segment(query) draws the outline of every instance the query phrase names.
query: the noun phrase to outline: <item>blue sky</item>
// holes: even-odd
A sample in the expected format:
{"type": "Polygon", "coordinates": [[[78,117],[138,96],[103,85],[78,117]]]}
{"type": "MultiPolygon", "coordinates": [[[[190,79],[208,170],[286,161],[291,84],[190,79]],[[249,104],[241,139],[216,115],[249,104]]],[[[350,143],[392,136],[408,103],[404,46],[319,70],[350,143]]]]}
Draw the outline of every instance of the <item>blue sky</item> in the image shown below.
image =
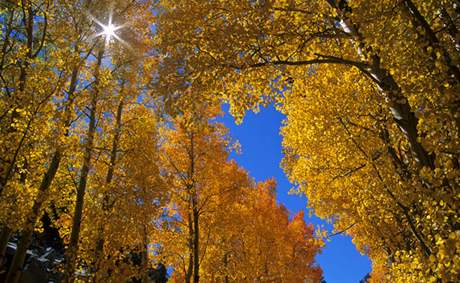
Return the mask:
{"type": "MultiPolygon", "coordinates": [[[[305,209],[306,221],[315,225],[322,225],[330,230],[332,226],[316,217],[309,217],[306,207],[307,201],[306,197],[297,195],[289,195],[288,192],[292,186],[287,179],[279,165],[282,158],[281,139],[279,131],[284,116],[275,110],[273,106],[262,108],[258,114],[248,112],[241,125],[236,125],[233,119],[227,112],[229,106],[224,106],[225,116],[221,120],[230,130],[230,135],[242,144],[242,152],[238,155],[233,153],[230,157],[236,160],[239,164],[249,171],[250,175],[259,181],[274,177],[277,182],[277,200],[286,206],[293,213],[305,209]]],[[[372,268],[368,257],[362,255],[356,250],[349,237],[341,235],[331,237],[331,241],[326,243],[321,254],[317,256],[317,261],[324,271],[324,277],[328,283],[340,283],[359,282],[372,268]]]]}

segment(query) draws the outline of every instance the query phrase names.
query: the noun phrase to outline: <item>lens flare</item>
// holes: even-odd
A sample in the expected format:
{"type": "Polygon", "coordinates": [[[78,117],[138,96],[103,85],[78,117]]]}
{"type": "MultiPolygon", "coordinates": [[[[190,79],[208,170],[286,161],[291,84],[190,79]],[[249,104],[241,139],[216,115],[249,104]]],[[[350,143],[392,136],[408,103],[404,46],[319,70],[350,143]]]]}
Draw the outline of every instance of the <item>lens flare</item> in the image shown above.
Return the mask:
{"type": "Polygon", "coordinates": [[[115,25],[112,21],[112,12],[110,12],[109,15],[108,19],[108,23],[106,24],[103,23],[93,16],[89,15],[90,18],[102,28],[102,32],[98,33],[93,37],[98,37],[100,36],[105,38],[105,44],[107,45],[113,41],[113,39],[114,39],[129,47],[129,45],[122,39],[118,36],[116,32],[125,26],[123,25],[115,25]]]}

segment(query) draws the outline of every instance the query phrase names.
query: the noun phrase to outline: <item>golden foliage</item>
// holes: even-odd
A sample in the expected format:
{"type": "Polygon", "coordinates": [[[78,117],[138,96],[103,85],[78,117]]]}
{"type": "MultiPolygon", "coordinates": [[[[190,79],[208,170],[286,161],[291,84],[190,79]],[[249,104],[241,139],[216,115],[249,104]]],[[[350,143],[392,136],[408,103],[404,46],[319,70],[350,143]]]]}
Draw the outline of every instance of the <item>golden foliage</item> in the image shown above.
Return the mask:
{"type": "Polygon", "coordinates": [[[185,1],[163,0],[157,28],[159,49],[169,55],[163,60],[169,64],[164,68],[160,67],[160,85],[190,82],[205,96],[216,96],[231,104],[231,112],[240,120],[248,109],[257,110],[259,106],[274,102],[287,117],[282,131],[285,157],[282,165],[290,179],[308,197],[309,205],[318,216],[335,219],[335,228],[339,231],[346,229],[359,249],[370,256],[374,264],[375,282],[447,282],[458,281],[460,251],[458,247],[459,219],[459,111],[458,96],[460,92],[458,3],[446,1],[348,1],[332,0],[302,1],[185,1]],[[182,67],[181,76],[171,79],[171,63],[182,67]]]}
{"type": "Polygon", "coordinates": [[[315,265],[314,257],[320,248],[312,235],[312,228],[306,225],[300,215],[289,222],[287,211],[275,204],[274,183],[255,185],[246,172],[233,161],[229,161],[229,152],[234,148],[224,126],[212,120],[221,112],[218,97],[201,95],[197,90],[205,85],[171,82],[161,88],[156,87],[163,81],[164,68],[179,71],[176,65],[166,65],[154,44],[153,23],[160,8],[154,6],[157,1],[107,1],[33,0],[29,1],[8,1],[0,4],[0,251],[0,280],[20,282],[28,249],[36,236],[47,237],[50,229],[56,229],[65,249],[65,260],[53,270],[60,273],[63,282],[124,282],[136,279],[147,280],[147,274],[162,264],[174,269],[173,278],[186,277],[204,281],[230,276],[239,282],[252,278],[266,281],[273,277],[285,282],[309,280],[318,281],[322,271],[315,265]],[[239,241],[249,242],[247,247],[219,247],[219,242],[237,231],[239,226],[249,225],[252,218],[257,218],[257,229],[246,232],[239,241]],[[4,254],[9,240],[14,238],[18,246],[10,266],[4,266],[4,254]],[[101,27],[111,22],[120,28],[112,40],[101,38],[101,27]],[[221,260],[225,253],[232,253],[231,268],[223,267],[221,260]],[[184,274],[181,269],[186,258],[192,260],[184,274]],[[240,255],[252,254],[250,258],[236,260],[240,255]],[[42,224],[44,218],[52,220],[50,225],[42,224]],[[219,260],[220,266],[213,265],[213,260],[219,260]],[[291,263],[296,269],[285,269],[291,263]],[[269,230],[278,231],[270,237],[269,230]],[[270,247],[276,242],[276,251],[270,247]]]}

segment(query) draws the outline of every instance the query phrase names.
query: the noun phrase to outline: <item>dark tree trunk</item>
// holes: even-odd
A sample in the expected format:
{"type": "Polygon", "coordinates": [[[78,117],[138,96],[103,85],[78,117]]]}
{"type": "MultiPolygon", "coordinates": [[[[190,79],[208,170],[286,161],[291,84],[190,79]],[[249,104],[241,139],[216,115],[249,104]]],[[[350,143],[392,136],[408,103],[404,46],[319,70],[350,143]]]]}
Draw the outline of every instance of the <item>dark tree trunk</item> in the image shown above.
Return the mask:
{"type": "Polygon", "coordinates": [[[3,271],[4,268],[6,268],[6,262],[7,262],[6,258],[6,254],[8,242],[12,233],[12,231],[9,227],[5,226],[3,226],[1,231],[0,234],[0,271],[3,271]]]}
{"type": "MultiPolygon", "coordinates": [[[[44,176],[40,185],[38,195],[34,202],[31,213],[29,214],[26,225],[27,228],[22,232],[18,245],[18,247],[8,272],[6,282],[19,282],[21,271],[26,255],[27,250],[31,243],[35,226],[40,214],[43,203],[47,200],[47,194],[58,169],[61,161],[62,156],[61,149],[58,148],[55,152],[52,158],[48,169],[44,176]]],[[[71,82],[69,88],[69,100],[65,112],[65,116],[64,127],[66,127],[64,136],[68,136],[69,132],[68,127],[70,127],[72,110],[72,106],[74,99],[74,95],[76,88],[78,76],[78,65],[76,65],[72,71],[71,82]]]]}
{"type": "Polygon", "coordinates": [[[57,171],[60,163],[61,158],[61,154],[58,149],[54,155],[49,168],[42,180],[39,190],[39,195],[35,201],[33,206],[32,211],[28,218],[26,226],[27,228],[22,232],[17,249],[12,262],[5,282],[10,283],[15,283],[19,282],[20,277],[21,273],[21,268],[24,262],[26,255],[27,250],[32,240],[34,229],[35,224],[39,216],[42,205],[46,198],[45,194],[49,189],[57,171]]]}
{"type": "Polygon", "coordinates": [[[197,207],[196,201],[197,200],[193,201],[194,206],[193,209],[193,224],[194,228],[193,239],[193,264],[194,262],[193,269],[193,281],[194,283],[198,283],[199,281],[199,267],[200,263],[199,254],[199,213],[197,207]]]}
{"type": "MultiPolygon", "coordinates": [[[[121,86],[120,95],[120,99],[117,110],[116,117],[116,122],[110,155],[110,161],[106,177],[106,185],[109,186],[112,182],[113,179],[119,144],[121,134],[122,122],[122,117],[124,105],[124,81],[121,86]]],[[[96,248],[95,254],[96,268],[96,273],[100,267],[101,256],[103,255],[103,249],[105,240],[104,237],[104,225],[103,222],[99,228],[99,233],[96,248]]],[[[104,214],[108,216],[111,209],[113,205],[111,203],[109,194],[105,193],[103,197],[103,201],[102,208],[104,214]]]]}
{"type": "Polygon", "coordinates": [[[185,278],[184,278],[186,283],[190,283],[191,282],[193,267],[193,248],[194,250],[193,243],[193,229],[192,216],[190,212],[189,211],[187,216],[188,224],[188,228],[189,236],[188,234],[189,257],[188,266],[186,271],[185,278]]]}
{"type": "Polygon", "coordinates": [[[432,57],[436,58],[436,50],[440,52],[443,60],[448,69],[450,74],[455,78],[457,84],[460,83],[460,71],[457,65],[453,61],[447,50],[442,46],[435,32],[434,32],[429,24],[411,0],[404,0],[404,6],[408,15],[410,14],[411,20],[415,27],[421,27],[423,31],[422,35],[431,47],[432,47],[433,51],[432,57]]]}
{"type": "Polygon", "coordinates": [[[104,48],[102,48],[98,53],[95,74],[95,87],[91,97],[90,110],[89,124],[83,162],[80,172],[80,178],[77,190],[77,196],[69,244],[66,256],[66,263],[63,282],[65,283],[74,282],[74,273],[78,250],[79,236],[80,232],[85,193],[87,184],[88,176],[91,164],[91,160],[96,130],[96,120],[97,106],[99,91],[99,70],[101,66],[104,52],[104,48]]]}
{"type": "MultiPolygon", "coordinates": [[[[367,74],[378,86],[388,105],[394,120],[408,141],[415,160],[421,167],[426,167],[433,168],[434,164],[432,158],[422,145],[418,140],[419,137],[417,129],[418,120],[411,108],[407,99],[402,93],[401,89],[394,78],[389,71],[383,68],[380,63],[380,57],[375,53],[365,58],[366,62],[366,67],[359,68],[367,74]]],[[[359,49],[364,50],[372,51],[372,47],[366,46],[363,36],[360,33],[357,26],[347,17],[347,13],[351,13],[351,9],[345,0],[328,0],[329,4],[338,11],[339,16],[343,26],[347,27],[353,37],[359,43],[359,49]]]]}

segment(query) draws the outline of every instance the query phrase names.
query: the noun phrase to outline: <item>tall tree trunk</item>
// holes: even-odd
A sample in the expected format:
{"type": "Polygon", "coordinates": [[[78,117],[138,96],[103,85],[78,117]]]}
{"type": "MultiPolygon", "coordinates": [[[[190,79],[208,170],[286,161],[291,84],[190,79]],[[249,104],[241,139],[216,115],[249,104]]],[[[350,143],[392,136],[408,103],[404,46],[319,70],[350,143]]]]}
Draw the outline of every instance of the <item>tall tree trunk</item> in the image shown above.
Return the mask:
{"type": "Polygon", "coordinates": [[[199,281],[199,263],[200,265],[199,258],[199,212],[197,208],[196,197],[195,195],[193,198],[193,223],[194,227],[193,240],[193,264],[194,262],[193,269],[193,281],[194,283],[198,283],[199,281]]]}
{"type": "Polygon", "coordinates": [[[191,214],[191,219],[193,227],[192,241],[193,250],[192,248],[193,256],[193,283],[199,283],[199,220],[198,201],[198,197],[194,181],[195,169],[195,153],[194,134],[193,129],[190,133],[190,151],[189,155],[190,161],[189,174],[189,178],[191,182],[188,192],[190,195],[191,214]]]}
{"type": "Polygon", "coordinates": [[[398,85],[394,79],[389,73],[388,71],[380,67],[380,60],[377,56],[373,56],[373,61],[368,71],[370,72],[373,77],[377,79],[377,83],[389,106],[393,119],[400,129],[401,131],[408,141],[412,152],[417,163],[422,167],[426,167],[433,168],[434,166],[432,158],[419,141],[419,137],[417,128],[418,120],[411,108],[406,97],[404,97],[398,85]]]}
{"type": "Polygon", "coordinates": [[[194,250],[193,243],[193,228],[192,217],[192,213],[189,211],[187,215],[188,225],[188,241],[189,253],[189,257],[188,266],[186,271],[185,278],[184,278],[186,283],[190,283],[191,281],[193,269],[193,248],[194,250]]]}
{"type": "MultiPolygon", "coordinates": [[[[35,226],[40,215],[40,212],[43,204],[47,199],[47,194],[58,169],[62,158],[62,149],[57,148],[52,158],[48,169],[44,176],[40,185],[38,195],[35,200],[33,205],[32,210],[27,219],[26,226],[25,224],[26,229],[22,232],[15,255],[11,264],[9,270],[6,280],[7,283],[14,282],[14,283],[19,282],[21,272],[21,267],[23,266],[27,250],[31,243],[35,226]]],[[[79,69],[79,65],[75,65],[72,71],[71,80],[68,93],[69,99],[65,112],[64,131],[64,136],[68,136],[72,113],[72,108],[74,99],[74,95],[77,84],[79,69]]]]}
{"type": "MultiPolygon", "coordinates": [[[[456,88],[453,89],[459,91],[460,79],[460,71],[458,63],[454,61],[449,53],[449,51],[442,43],[428,22],[411,0],[403,0],[403,11],[410,17],[414,30],[424,41],[422,48],[424,52],[426,52],[433,62],[442,61],[447,68],[447,82],[456,88]],[[430,47],[431,48],[426,48],[426,44],[430,47]]],[[[454,41],[452,44],[457,52],[460,47],[457,34],[458,32],[454,23],[445,9],[443,7],[440,12],[448,32],[454,41]]],[[[460,130],[460,100],[458,94],[451,103],[447,105],[456,124],[457,130],[460,130]]],[[[454,164],[458,164],[458,155],[454,155],[453,160],[454,164]]],[[[442,85],[439,88],[442,94],[445,90],[442,85]]]]}
{"type": "MultiPolygon", "coordinates": [[[[110,161],[107,173],[105,182],[106,186],[110,186],[113,179],[117,156],[122,127],[122,119],[124,104],[124,86],[125,82],[123,81],[121,86],[120,93],[120,100],[117,109],[116,118],[116,122],[110,155],[110,161]]],[[[104,223],[100,224],[95,254],[96,268],[96,279],[98,279],[97,271],[100,269],[101,260],[101,256],[103,256],[104,238],[104,223]]],[[[106,192],[103,197],[102,210],[105,216],[108,216],[112,206],[110,202],[110,195],[106,192]]]]}
{"type": "Polygon", "coordinates": [[[420,27],[423,31],[422,35],[428,43],[432,48],[432,54],[433,59],[436,59],[436,50],[440,53],[443,60],[448,69],[450,74],[455,78],[456,84],[460,84],[460,72],[459,68],[453,61],[451,57],[446,48],[442,45],[435,32],[434,32],[429,24],[411,0],[404,0],[404,6],[407,14],[411,16],[411,20],[415,27],[420,27]]]}
{"type": "MultiPolygon", "coordinates": [[[[33,58],[33,31],[34,33],[33,24],[34,18],[32,6],[30,5],[22,7],[23,15],[23,22],[27,40],[26,42],[27,52],[24,59],[20,64],[20,68],[18,84],[18,91],[20,94],[25,92],[26,88],[27,78],[27,73],[29,65],[30,65],[29,60],[33,58]]],[[[0,179],[0,196],[4,189],[13,175],[14,170],[16,166],[16,161],[20,151],[24,143],[31,125],[33,118],[30,118],[29,122],[26,129],[23,134],[15,150],[11,150],[15,153],[12,159],[9,163],[8,167],[5,171],[5,175],[0,179]]],[[[14,106],[12,113],[12,120],[20,116],[20,114],[17,110],[17,106],[14,106]]],[[[25,4],[23,0],[22,2],[23,6],[25,4]]],[[[17,130],[13,128],[13,132],[17,130]]]]}
{"type": "MultiPolygon", "coordinates": [[[[19,77],[19,84],[18,89],[21,94],[26,90],[27,70],[30,64],[28,61],[34,57],[33,48],[34,34],[34,12],[31,5],[23,5],[25,4],[24,0],[22,2],[23,22],[26,34],[27,42],[26,40],[27,51],[25,60],[21,63],[19,77]]],[[[33,119],[31,118],[25,131],[15,151],[15,155],[5,172],[5,176],[0,176],[0,196],[13,174],[13,170],[16,165],[17,156],[23,145],[32,121],[33,119]]],[[[2,230],[0,241],[0,270],[5,260],[5,255],[8,241],[9,241],[12,230],[5,225],[2,230]]],[[[15,105],[12,114],[12,118],[20,116],[15,105]]],[[[3,49],[6,50],[6,41],[3,45],[3,49]]],[[[2,56],[2,69],[5,58],[2,56]]],[[[10,24],[13,18],[13,15],[11,15],[10,24]]]]}
{"type": "Polygon", "coordinates": [[[142,282],[148,282],[149,279],[147,271],[149,267],[149,259],[148,250],[149,252],[148,232],[147,225],[144,225],[143,230],[143,246],[144,250],[142,252],[142,273],[141,278],[142,282]]]}
{"type": "MultiPolygon", "coordinates": [[[[377,85],[388,104],[394,120],[409,143],[413,155],[417,163],[422,167],[434,168],[434,164],[430,155],[418,140],[419,137],[417,129],[418,120],[411,108],[407,99],[402,93],[401,89],[390,72],[381,66],[379,55],[375,53],[365,58],[367,67],[361,69],[366,72],[377,85]]],[[[363,37],[360,33],[357,27],[346,15],[351,9],[345,0],[327,0],[330,5],[338,11],[342,27],[350,31],[354,39],[358,44],[358,53],[361,54],[361,50],[372,50],[372,48],[366,45],[363,37]]]]}
{"type": "Polygon", "coordinates": [[[69,244],[66,256],[66,263],[63,282],[66,283],[70,283],[74,281],[74,272],[77,258],[79,237],[80,232],[85,193],[86,189],[88,176],[91,164],[91,160],[94,141],[96,130],[96,123],[97,105],[99,93],[99,73],[104,52],[104,46],[98,52],[96,69],[95,72],[95,87],[91,97],[90,110],[89,124],[82,167],[80,171],[80,177],[77,192],[77,196],[69,244]]]}
{"type": "Polygon", "coordinates": [[[4,271],[2,270],[7,267],[5,265],[6,263],[6,255],[7,247],[12,231],[7,225],[3,226],[1,231],[0,234],[0,271],[4,271]]]}
{"type": "Polygon", "coordinates": [[[228,252],[224,254],[224,258],[223,259],[225,270],[224,283],[229,283],[228,268],[228,257],[229,253],[228,252]]]}
{"type": "Polygon", "coordinates": [[[196,239],[197,232],[195,222],[196,199],[195,198],[196,194],[194,180],[195,167],[194,160],[195,162],[194,149],[194,135],[193,130],[190,133],[190,150],[188,154],[189,159],[188,178],[190,182],[187,186],[186,190],[188,195],[189,203],[188,219],[189,241],[189,262],[187,271],[186,276],[186,282],[189,283],[191,282],[192,274],[194,282],[197,277],[196,272],[197,259],[196,258],[196,251],[198,247],[194,245],[198,243],[196,239]]]}
{"type": "MultiPolygon", "coordinates": [[[[18,89],[20,93],[24,92],[26,87],[27,69],[29,65],[28,60],[32,58],[33,38],[33,12],[30,4],[28,10],[23,6],[23,22],[26,32],[27,41],[26,44],[27,47],[26,60],[21,64],[19,76],[19,85],[18,89]]],[[[0,196],[8,183],[12,175],[14,167],[16,166],[16,162],[17,156],[23,144],[27,134],[32,119],[30,119],[29,124],[20,141],[15,151],[15,154],[8,167],[5,171],[5,176],[0,177],[0,196]]],[[[8,242],[10,238],[12,231],[10,228],[5,225],[2,229],[0,240],[0,270],[5,260],[5,255],[7,247],[8,242]]],[[[19,114],[16,110],[16,106],[15,106],[11,115],[13,118],[19,116],[19,114]]],[[[6,49],[6,43],[4,43],[4,49],[6,49]]],[[[11,19],[14,17],[11,15],[11,19]]],[[[2,62],[4,59],[2,57],[2,62]]]]}
{"type": "Polygon", "coordinates": [[[39,195],[34,203],[31,214],[29,216],[27,221],[26,228],[22,233],[15,255],[12,262],[5,283],[15,283],[19,282],[20,277],[21,273],[21,268],[24,262],[26,255],[27,250],[32,240],[33,235],[34,227],[39,215],[42,205],[46,198],[46,193],[51,185],[57,171],[61,158],[61,154],[60,150],[57,150],[54,155],[49,168],[46,173],[42,180],[39,190],[40,197],[39,195]]]}

